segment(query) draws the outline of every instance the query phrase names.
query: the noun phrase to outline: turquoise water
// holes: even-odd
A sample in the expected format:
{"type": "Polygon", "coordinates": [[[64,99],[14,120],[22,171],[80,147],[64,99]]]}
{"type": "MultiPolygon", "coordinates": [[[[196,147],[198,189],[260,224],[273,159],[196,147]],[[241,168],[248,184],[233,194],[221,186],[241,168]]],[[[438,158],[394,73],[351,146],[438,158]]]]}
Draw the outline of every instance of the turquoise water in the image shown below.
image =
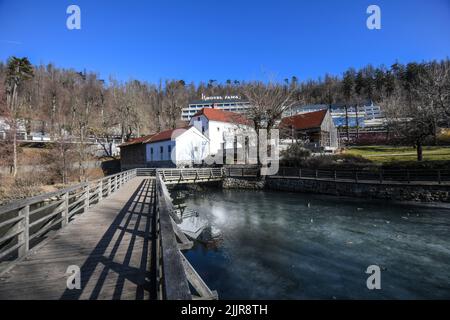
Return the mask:
{"type": "Polygon", "coordinates": [[[407,299],[450,298],[450,210],[394,205],[385,202],[281,192],[213,190],[206,193],[192,193],[185,202],[222,231],[223,239],[217,248],[208,248],[198,243],[185,255],[210,288],[218,291],[220,299],[407,299]],[[381,290],[369,290],[366,285],[368,274],[364,273],[369,265],[378,265],[381,270],[381,290]]]}

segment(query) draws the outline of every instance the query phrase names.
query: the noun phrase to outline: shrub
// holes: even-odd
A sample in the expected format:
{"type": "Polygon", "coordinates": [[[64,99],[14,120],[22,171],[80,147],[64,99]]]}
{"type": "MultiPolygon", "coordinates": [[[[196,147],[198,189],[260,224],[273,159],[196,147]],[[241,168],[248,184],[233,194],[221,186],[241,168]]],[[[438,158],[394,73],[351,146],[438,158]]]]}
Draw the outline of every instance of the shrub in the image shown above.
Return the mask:
{"type": "Polygon", "coordinates": [[[289,147],[281,152],[281,165],[284,166],[298,166],[300,165],[307,159],[311,156],[311,151],[307,149],[304,148],[302,144],[298,143],[294,143],[294,144],[289,145],[289,147]]]}

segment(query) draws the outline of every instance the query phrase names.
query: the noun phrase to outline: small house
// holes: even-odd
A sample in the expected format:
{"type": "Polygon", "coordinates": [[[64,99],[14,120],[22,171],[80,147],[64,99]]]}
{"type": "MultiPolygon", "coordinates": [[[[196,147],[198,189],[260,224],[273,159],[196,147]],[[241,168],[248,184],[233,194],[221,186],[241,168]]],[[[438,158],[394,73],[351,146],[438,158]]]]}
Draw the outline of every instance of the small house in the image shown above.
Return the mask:
{"type": "Polygon", "coordinates": [[[199,130],[192,126],[182,128],[174,129],[159,132],[159,133],[138,138],[129,141],[121,145],[121,166],[122,170],[143,167],[190,167],[195,164],[199,164],[209,155],[209,139],[202,134],[199,130]]]}
{"type": "Polygon", "coordinates": [[[317,111],[298,114],[293,116],[283,118],[279,125],[281,144],[286,145],[297,142],[303,143],[305,147],[315,152],[330,151],[335,151],[338,147],[338,134],[329,110],[327,109],[317,111]]]}

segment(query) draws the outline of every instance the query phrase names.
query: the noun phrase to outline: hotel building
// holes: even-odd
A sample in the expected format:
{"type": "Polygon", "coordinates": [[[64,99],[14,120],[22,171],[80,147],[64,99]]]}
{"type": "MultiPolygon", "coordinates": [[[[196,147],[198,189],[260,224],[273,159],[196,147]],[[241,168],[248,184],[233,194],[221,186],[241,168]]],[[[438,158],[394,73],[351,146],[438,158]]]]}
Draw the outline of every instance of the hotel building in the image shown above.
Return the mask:
{"type": "Polygon", "coordinates": [[[208,97],[202,96],[202,99],[190,102],[188,106],[182,109],[181,119],[185,121],[190,121],[193,116],[198,112],[205,108],[211,108],[218,109],[231,112],[242,113],[246,111],[250,107],[248,102],[243,100],[237,96],[223,96],[208,97]]]}

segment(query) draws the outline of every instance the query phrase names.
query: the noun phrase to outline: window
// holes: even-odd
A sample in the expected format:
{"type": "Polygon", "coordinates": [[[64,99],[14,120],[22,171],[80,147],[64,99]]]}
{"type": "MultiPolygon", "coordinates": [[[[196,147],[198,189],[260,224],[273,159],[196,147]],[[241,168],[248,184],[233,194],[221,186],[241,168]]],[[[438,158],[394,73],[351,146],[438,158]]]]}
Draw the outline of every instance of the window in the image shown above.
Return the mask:
{"type": "Polygon", "coordinates": [[[205,128],[206,127],[202,126],[202,131],[203,135],[205,132],[205,128]]]}
{"type": "Polygon", "coordinates": [[[168,148],[168,152],[169,156],[170,159],[171,153],[171,147],[169,144],[168,148]]]}
{"type": "Polygon", "coordinates": [[[163,160],[163,148],[164,150],[163,146],[160,146],[160,160],[163,160]]]}
{"type": "Polygon", "coordinates": [[[153,161],[153,147],[151,147],[150,150],[150,161],[153,161]]]}

